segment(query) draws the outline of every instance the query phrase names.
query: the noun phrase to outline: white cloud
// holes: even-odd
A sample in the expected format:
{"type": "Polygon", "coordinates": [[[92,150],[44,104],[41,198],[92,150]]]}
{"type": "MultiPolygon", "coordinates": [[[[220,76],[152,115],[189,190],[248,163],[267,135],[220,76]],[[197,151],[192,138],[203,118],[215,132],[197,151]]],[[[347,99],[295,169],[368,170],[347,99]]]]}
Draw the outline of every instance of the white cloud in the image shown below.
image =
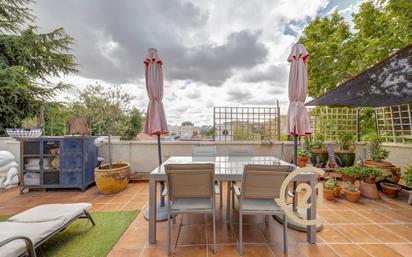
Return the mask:
{"type": "Polygon", "coordinates": [[[81,89],[98,81],[103,85],[118,84],[137,98],[135,105],[145,110],[148,102],[144,80],[143,60],[149,47],[156,47],[164,61],[164,101],[168,122],[172,124],[179,124],[183,121],[191,119],[196,125],[213,124],[213,106],[270,105],[281,99],[281,112],[285,113],[287,109],[287,75],[289,70],[286,59],[293,44],[305,25],[314,17],[323,11],[328,11],[335,6],[345,14],[357,7],[359,1],[353,0],[353,5],[349,5],[346,0],[253,0],[248,1],[228,0],[212,0],[208,1],[184,0],[131,1],[123,0],[113,1],[105,0],[38,0],[33,7],[41,30],[50,30],[61,26],[76,39],[74,50],[80,65],[80,74],[60,78],[81,89]]]}

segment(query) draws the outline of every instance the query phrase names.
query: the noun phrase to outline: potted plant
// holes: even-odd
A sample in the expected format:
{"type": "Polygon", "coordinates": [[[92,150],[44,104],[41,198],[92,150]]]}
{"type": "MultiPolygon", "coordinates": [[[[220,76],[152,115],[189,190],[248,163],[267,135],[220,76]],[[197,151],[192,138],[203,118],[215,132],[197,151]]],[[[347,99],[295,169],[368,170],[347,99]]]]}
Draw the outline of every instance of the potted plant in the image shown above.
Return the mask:
{"type": "Polygon", "coordinates": [[[343,167],[338,169],[337,172],[341,174],[342,176],[342,181],[345,182],[350,182],[353,184],[358,179],[360,174],[359,171],[359,167],[352,166],[350,167],[343,167]]]}
{"type": "Polygon", "coordinates": [[[337,156],[341,162],[341,166],[344,167],[353,166],[355,161],[355,154],[353,151],[354,146],[355,142],[355,138],[352,133],[346,132],[341,132],[338,136],[338,141],[339,147],[340,148],[335,150],[335,156],[337,156]]]}
{"type": "Polygon", "coordinates": [[[378,182],[382,180],[386,180],[396,184],[398,183],[401,175],[401,170],[399,166],[393,164],[385,159],[389,156],[389,151],[382,148],[382,140],[378,137],[374,137],[371,142],[371,156],[372,160],[366,160],[362,166],[373,168],[382,172],[384,174],[376,181],[378,182]]]}
{"type": "Polygon", "coordinates": [[[382,182],[380,183],[382,190],[382,191],[385,195],[389,197],[389,198],[396,199],[399,191],[401,190],[401,186],[387,182],[382,182]]]}
{"type": "Polygon", "coordinates": [[[115,126],[118,124],[116,115],[109,116],[112,112],[106,110],[105,113],[108,124],[107,133],[108,131],[108,148],[109,162],[105,164],[102,164],[95,169],[95,181],[98,188],[101,193],[106,194],[110,194],[122,191],[127,187],[129,179],[131,165],[126,162],[112,162],[112,154],[111,135],[113,130],[113,126],[115,126]]]}
{"type": "Polygon", "coordinates": [[[362,178],[363,182],[370,184],[375,184],[376,182],[376,178],[380,177],[384,174],[382,172],[373,168],[367,167],[357,167],[358,169],[358,173],[360,178],[362,178]]]}
{"type": "Polygon", "coordinates": [[[405,171],[402,177],[405,182],[405,185],[410,188],[412,188],[412,166],[408,166],[405,171]]]}
{"type": "Polygon", "coordinates": [[[298,150],[298,167],[305,167],[307,163],[309,156],[309,152],[305,150],[298,150]]]}
{"type": "Polygon", "coordinates": [[[359,189],[355,187],[353,183],[349,182],[347,182],[347,183],[343,190],[345,197],[345,199],[352,202],[356,202],[360,197],[361,194],[359,189]]]}
{"type": "Polygon", "coordinates": [[[324,190],[324,198],[327,200],[332,200],[335,198],[333,197],[338,197],[341,189],[340,185],[337,183],[335,179],[328,177],[325,183],[324,190]]]}
{"type": "Polygon", "coordinates": [[[318,156],[319,156],[321,166],[323,167],[327,164],[328,160],[328,153],[326,149],[324,147],[324,138],[323,134],[319,133],[313,137],[313,140],[308,137],[305,138],[307,144],[307,148],[310,149],[311,157],[311,161],[313,165],[316,165],[318,156]]]}

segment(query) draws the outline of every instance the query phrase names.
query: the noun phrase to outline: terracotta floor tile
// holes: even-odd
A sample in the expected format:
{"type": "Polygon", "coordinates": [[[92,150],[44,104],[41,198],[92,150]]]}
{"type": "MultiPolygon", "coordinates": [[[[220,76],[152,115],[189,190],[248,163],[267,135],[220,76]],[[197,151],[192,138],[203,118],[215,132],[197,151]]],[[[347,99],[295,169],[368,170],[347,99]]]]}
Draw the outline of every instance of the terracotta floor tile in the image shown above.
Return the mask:
{"type": "Polygon", "coordinates": [[[123,207],[123,210],[142,210],[146,203],[147,202],[127,202],[129,203],[125,203],[123,207]]]}
{"type": "MultiPolygon", "coordinates": [[[[233,244],[231,245],[217,245],[216,250],[216,255],[214,255],[214,257],[239,257],[239,252],[237,246],[238,245],[233,244]]],[[[213,256],[213,255],[211,251],[209,252],[209,256],[213,256]]]]}
{"type": "Polygon", "coordinates": [[[399,253],[406,257],[412,256],[412,244],[388,244],[389,248],[390,247],[399,253]]]}
{"type": "Polygon", "coordinates": [[[207,246],[178,246],[174,252],[173,253],[172,252],[173,256],[184,257],[207,257],[207,246]]]}
{"type": "Polygon", "coordinates": [[[132,201],[139,201],[137,202],[143,201],[147,201],[149,200],[149,196],[145,194],[134,194],[131,200],[132,201]]]}
{"type": "Polygon", "coordinates": [[[332,248],[338,253],[340,257],[371,257],[371,255],[357,245],[353,244],[333,244],[329,246],[332,248]]]}
{"type": "Polygon", "coordinates": [[[321,231],[317,233],[325,242],[332,243],[340,243],[351,242],[344,234],[338,231],[330,225],[327,225],[326,223],[321,231]]]}
{"type": "MultiPolygon", "coordinates": [[[[258,225],[244,225],[243,228],[243,242],[246,243],[265,243],[266,241],[264,236],[262,232],[259,228],[258,225]]],[[[236,237],[237,240],[239,240],[239,226],[238,224],[234,224],[233,227],[236,237]]]]}
{"type": "Polygon", "coordinates": [[[381,226],[373,224],[369,224],[371,225],[358,225],[361,229],[367,232],[372,235],[379,240],[383,242],[406,242],[406,240],[398,236],[387,229],[381,226]]]}
{"type": "Polygon", "coordinates": [[[412,241],[412,229],[407,226],[403,224],[386,224],[382,225],[386,228],[387,228],[396,234],[407,239],[407,240],[412,241]]]}
{"type": "Polygon", "coordinates": [[[102,211],[104,207],[106,204],[99,204],[95,203],[97,204],[93,204],[91,209],[90,210],[91,212],[95,212],[102,211]]]}
{"type": "Polygon", "coordinates": [[[141,254],[140,257],[166,257],[167,255],[166,248],[164,247],[158,248],[147,248],[143,249],[141,254]]]}
{"type": "Polygon", "coordinates": [[[119,240],[115,246],[115,249],[131,249],[135,250],[144,248],[148,240],[147,234],[148,232],[148,228],[137,228],[129,227],[124,233],[119,240]]]}
{"type": "Polygon", "coordinates": [[[120,250],[114,249],[106,256],[109,257],[139,257],[142,251],[141,249],[131,250],[124,250],[126,249],[120,250]]]}
{"type": "Polygon", "coordinates": [[[379,242],[379,240],[374,237],[366,232],[360,228],[359,229],[359,225],[335,225],[335,228],[339,231],[345,234],[346,237],[350,238],[353,242],[362,243],[366,243],[379,242]]]}
{"type": "Polygon", "coordinates": [[[359,246],[373,256],[386,257],[401,257],[403,256],[393,249],[385,245],[381,244],[364,244],[359,246]]]}
{"type": "Polygon", "coordinates": [[[327,222],[330,223],[334,224],[335,223],[350,223],[350,220],[347,219],[337,213],[338,212],[332,211],[323,211],[320,213],[320,217],[327,222]]]}
{"type": "MultiPolygon", "coordinates": [[[[218,224],[216,227],[216,243],[219,244],[235,244],[236,240],[234,232],[232,228],[232,226],[224,224],[218,224]]],[[[209,244],[212,244],[213,242],[212,225],[209,225],[207,235],[209,244]]]]}
{"type": "MultiPolygon", "coordinates": [[[[243,257],[258,257],[256,256],[263,257],[273,257],[274,255],[269,246],[265,244],[244,244],[243,247],[243,257]]],[[[238,257],[239,256],[239,252],[237,252],[238,257]]]]}
{"type": "Polygon", "coordinates": [[[410,223],[412,222],[412,218],[410,218],[397,211],[393,210],[383,210],[379,213],[382,215],[394,220],[398,222],[406,222],[410,223]]]}
{"type": "Polygon", "coordinates": [[[326,245],[322,245],[318,244],[319,245],[307,244],[299,244],[299,247],[306,256],[311,257],[339,257],[330,247],[326,245]]]}
{"type": "Polygon", "coordinates": [[[177,245],[192,245],[205,244],[206,240],[205,225],[183,225],[181,228],[178,240],[177,245]]]}
{"type": "Polygon", "coordinates": [[[336,211],[337,214],[343,217],[348,220],[352,223],[371,223],[371,221],[354,212],[355,211],[336,211]]]}
{"type": "Polygon", "coordinates": [[[286,256],[284,253],[283,244],[270,244],[269,246],[271,250],[274,254],[274,256],[279,257],[283,256],[292,257],[301,257],[306,256],[301,248],[296,244],[289,244],[288,247],[288,253],[286,256]]]}
{"type": "Polygon", "coordinates": [[[378,210],[357,210],[357,212],[363,216],[364,216],[376,223],[391,223],[395,222],[395,220],[383,215],[379,214],[380,211],[378,210]]]}
{"type": "Polygon", "coordinates": [[[126,195],[118,195],[116,196],[112,199],[111,203],[126,203],[132,200],[132,199],[134,195],[124,194],[126,195]]]}
{"type": "Polygon", "coordinates": [[[125,204],[126,203],[109,203],[105,205],[102,209],[102,211],[119,211],[123,210],[123,208],[125,204]]]}

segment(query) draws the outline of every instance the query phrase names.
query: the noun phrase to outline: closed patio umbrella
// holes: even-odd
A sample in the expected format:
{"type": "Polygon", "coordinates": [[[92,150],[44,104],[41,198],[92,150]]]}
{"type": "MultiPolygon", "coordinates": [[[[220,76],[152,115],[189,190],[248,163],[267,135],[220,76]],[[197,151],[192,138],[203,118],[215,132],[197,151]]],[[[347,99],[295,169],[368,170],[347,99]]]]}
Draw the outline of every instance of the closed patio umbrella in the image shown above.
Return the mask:
{"type": "Polygon", "coordinates": [[[306,99],[307,89],[307,63],[309,55],[303,44],[297,43],[292,48],[292,50],[288,58],[288,62],[290,63],[290,69],[288,90],[289,96],[289,105],[287,119],[287,134],[294,136],[294,164],[297,165],[297,137],[311,134],[311,130],[310,126],[309,117],[304,103],[306,99]]]}
{"type": "MultiPolygon", "coordinates": [[[[150,48],[144,62],[145,68],[145,73],[146,87],[149,99],[144,128],[144,133],[157,136],[158,153],[159,167],[162,163],[161,144],[160,136],[168,133],[168,131],[165,113],[162,101],[163,95],[163,83],[162,62],[157,53],[157,49],[150,48]]],[[[161,201],[157,213],[157,220],[163,220],[167,219],[167,210],[164,203],[164,196],[161,196],[161,201]]],[[[161,182],[161,195],[164,189],[164,182],[161,182]]],[[[145,217],[148,218],[148,209],[145,213],[145,217]]]]}

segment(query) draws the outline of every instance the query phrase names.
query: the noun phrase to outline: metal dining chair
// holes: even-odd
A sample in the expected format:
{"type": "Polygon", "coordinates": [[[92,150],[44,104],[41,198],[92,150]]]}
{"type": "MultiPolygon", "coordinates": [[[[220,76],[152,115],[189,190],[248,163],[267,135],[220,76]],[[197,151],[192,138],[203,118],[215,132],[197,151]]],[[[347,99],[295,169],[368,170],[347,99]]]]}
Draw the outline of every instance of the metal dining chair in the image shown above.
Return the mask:
{"type": "Polygon", "coordinates": [[[167,254],[170,255],[171,251],[172,223],[172,219],[179,214],[205,214],[206,232],[207,230],[207,214],[212,214],[213,232],[213,253],[216,253],[216,225],[215,202],[214,179],[214,164],[210,163],[203,163],[191,164],[165,164],[165,172],[167,176],[168,192],[169,197],[168,198],[168,229],[167,250],[167,254]]]}
{"type": "MultiPolygon", "coordinates": [[[[205,157],[216,158],[216,146],[193,146],[192,149],[192,157],[194,157],[205,158],[205,157]]],[[[221,208],[223,205],[223,182],[219,181],[221,182],[215,182],[215,187],[216,187],[215,191],[218,196],[219,194],[220,206],[221,208]]],[[[197,160],[194,158],[194,162],[195,161],[197,160]]],[[[214,158],[213,162],[216,160],[214,158]]],[[[204,159],[200,159],[198,160],[202,160],[204,159]]]]}
{"type": "Polygon", "coordinates": [[[269,165],[263,165],[249,164],[244,166],[244,171],[240,188],[235,184],[232,185],[232,189],[239,202],[239,249],[240,255],[243,255],[243,215],[266,215],[283,214],[283,242],[284,252],[286,255],[288,251],[287,234],[287,218],[284,211],[277,203],[275,199],[279,198],[281,185],[285,179],[289,174],[289,166],[269,165]]]}

